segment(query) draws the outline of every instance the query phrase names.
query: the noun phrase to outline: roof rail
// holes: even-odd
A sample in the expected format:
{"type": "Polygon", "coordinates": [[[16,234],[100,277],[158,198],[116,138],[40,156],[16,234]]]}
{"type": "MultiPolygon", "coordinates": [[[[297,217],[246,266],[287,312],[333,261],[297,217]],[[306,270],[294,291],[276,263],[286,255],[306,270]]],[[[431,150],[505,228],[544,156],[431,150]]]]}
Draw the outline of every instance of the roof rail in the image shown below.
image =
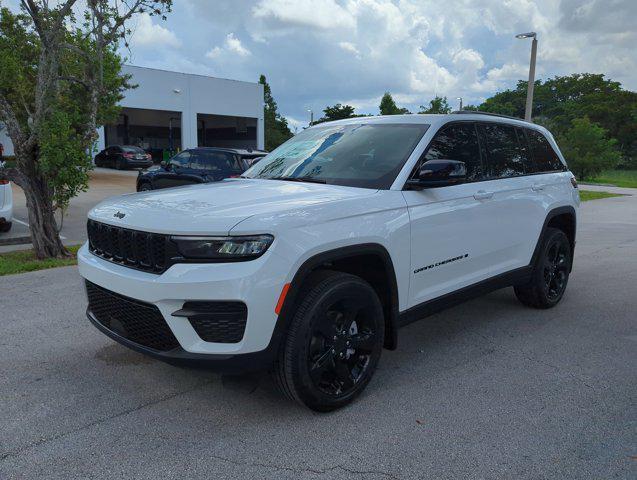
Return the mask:
{"type": "Polygon", "coordinates": [[[451,114],[473,114],[491,116],[517,120],[522,121],[526,121],[524,119],[507,115],[487,112],[481,111],[459,110],[451,112],[451,114]]]}

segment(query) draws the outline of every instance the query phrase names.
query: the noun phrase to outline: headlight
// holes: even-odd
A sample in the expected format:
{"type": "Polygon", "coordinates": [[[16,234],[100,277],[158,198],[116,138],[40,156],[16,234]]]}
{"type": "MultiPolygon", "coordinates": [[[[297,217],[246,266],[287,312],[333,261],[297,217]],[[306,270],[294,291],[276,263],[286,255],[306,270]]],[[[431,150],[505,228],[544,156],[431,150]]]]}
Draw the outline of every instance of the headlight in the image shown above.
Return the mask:
{"type": "Polygon", "coordinates": [[[215,237],[198,237],[176,236],[170,238],[177,246],[178,251],[185,259],[195,259],[219,261],[248,260],[256,258],[260,256],[265,252],[272,242],[274,237],[270,235],[259,235],[255,236],[215,237]]]}

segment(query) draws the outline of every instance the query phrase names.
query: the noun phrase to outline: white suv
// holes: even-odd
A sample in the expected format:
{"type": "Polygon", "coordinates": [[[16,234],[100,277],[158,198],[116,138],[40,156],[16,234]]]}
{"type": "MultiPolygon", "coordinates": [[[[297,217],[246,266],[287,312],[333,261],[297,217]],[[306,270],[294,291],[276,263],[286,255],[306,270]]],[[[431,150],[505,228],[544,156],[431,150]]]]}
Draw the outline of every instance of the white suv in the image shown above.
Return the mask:
{"type": "Polygon", "coordinates": [[[86,280],[89,319],[102,332],[128,347],[171,363],[202,363],[228,373],[270,369],[285,394],[317,411],[329,411],[351,402],[369,383],[384,348],[395,349],[399,327],[451,304],[511,284],[522,304],[538,308],[550,308],[561,300],[571,270],[579,199],[577,186],[549,132],[535,124],[498,116],[460,112],[448,115],[415,115],[357,118],[314,126],[293,137],[239,177],[215,183],[120,196],[101,203],[89,213],[88,242],[79,252],[79,271],[86,280]]]}
{"type": "Polygon", "coordinates": [[[5,180],[0,180],[0,233],[5,233],[10,231],[12,225],[13,211],[13,200],[11,183],[5,180]]]}

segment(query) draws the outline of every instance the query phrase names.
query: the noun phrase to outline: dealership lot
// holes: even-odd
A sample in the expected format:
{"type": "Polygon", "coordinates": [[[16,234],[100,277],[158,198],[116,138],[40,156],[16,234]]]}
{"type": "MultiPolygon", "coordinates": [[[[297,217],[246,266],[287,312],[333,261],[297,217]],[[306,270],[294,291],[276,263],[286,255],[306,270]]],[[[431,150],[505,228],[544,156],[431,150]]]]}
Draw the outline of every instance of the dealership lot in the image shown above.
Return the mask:
{"type": "MultiPolygon", "coordinates": [[[[90,173],[89,189],[72,199],[69,207],[65,215],[63,228],[61,232],[65,244],[70,245],[83,243],[86,239],[86,219],[89,210],[105,198],[126,193],[135,192],[136,186],[137,170],[125,170],[121,171],[104,168],[96,168],[90,173]]],[[[24,230],[24,234],[28,235],[27,229],[28,215],[24,193],[19,187],[13,184],[14,208],[14,216],[19,226],[24,230]]]]}
{"type": "Polygon", "coordinates": [[[77,270],[73,267],[0,278],[2,300],[0,361],[4,367],[0,387],[0,478],[368,478],[634,478],[637,471],[635,398],[637,393],[635,310],[637,293],[637,195],[588,202],[582,206],[574,271],[564,301],[551,311],[539,311],[521,307],[510,289],[499,291],[403,328],[397,352],[384,351],[378,373],[360,400],[349,407],[328,415],[315,414],[283,399],[266,378],[227,379],[205,371],[174,368],[130,351],[101,335],[84,317],[86,302],[77,270]]]}

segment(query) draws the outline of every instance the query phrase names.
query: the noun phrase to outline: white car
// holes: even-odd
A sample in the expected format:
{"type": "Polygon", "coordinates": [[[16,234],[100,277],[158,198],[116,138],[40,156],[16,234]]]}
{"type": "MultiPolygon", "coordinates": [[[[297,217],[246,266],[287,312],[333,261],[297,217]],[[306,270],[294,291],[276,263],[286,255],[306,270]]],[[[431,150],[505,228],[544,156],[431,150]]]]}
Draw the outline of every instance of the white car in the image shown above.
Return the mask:
{"type": "Polygon", "coordinates": [[[4,233],[9,232],[12,226],[13,212],[13,201],[11,183],[6,180],[0,180],[0,233],[4,233]]]}
{"type": "Polygon", "coordinates": [[[201,363],[228,373],[270,369],[285,394],[317,411],[329,411],[349,403],[365,388],[376,368],[383,348],[396,349],[399,327],[449,305],[512,284],[521,303],[536,308],[550,308],[561,300],[571,271],[579,200],[577,185],[551,135],[544,128],[524,121],[483,114],[450,114],[354,118],[310,127],[263,158],[241,177],[214,183],[127,195],[107,200],[89,212],[88,240],[78,254],[80,272],[87,282],[89,320],[102,332],[126,346],[171,363],[201,363]]]}

